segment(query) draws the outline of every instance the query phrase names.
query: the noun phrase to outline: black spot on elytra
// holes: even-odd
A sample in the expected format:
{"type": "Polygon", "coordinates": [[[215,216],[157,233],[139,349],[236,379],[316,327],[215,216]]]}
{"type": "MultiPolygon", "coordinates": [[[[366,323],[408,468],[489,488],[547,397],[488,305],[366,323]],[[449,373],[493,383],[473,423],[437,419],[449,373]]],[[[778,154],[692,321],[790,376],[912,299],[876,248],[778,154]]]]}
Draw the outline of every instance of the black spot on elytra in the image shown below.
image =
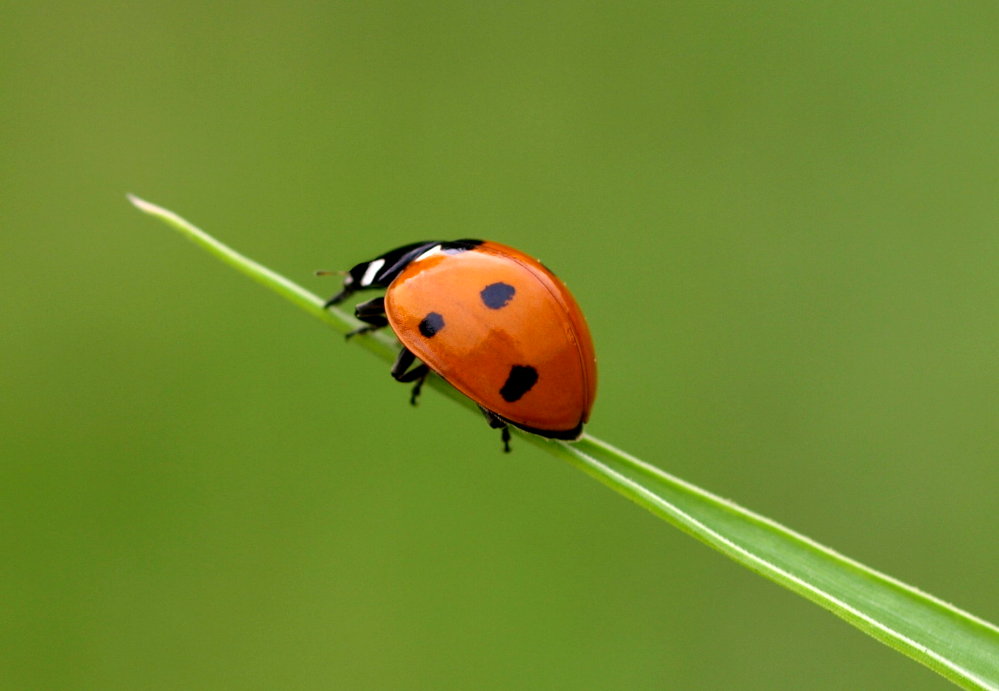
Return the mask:
{"type": "Polygon", "coordinates": [[[438,313],[434,312],[430,312],[423,318],[419,324],[419,330],[422,335],[427,338],[431,338],[444,328],[445,324],[443,317],[438,313]]]}
{"type": "Polygon", "coordinates": [[[513,365],[506,381],[500,391],[501,396],[508,402],[516,402],[531,389],[536,383],[538,379],[538,374],[535,368],[530,366],[518,365],[513,365]]]}
{"type": "Polygon", "coordinates": [[[508,284],[502,282],[498,282],[486,286],[480,293],[482,299],[485,305],[492,309],[500,309],[506,306],[515,293],[515,288],[508,284]]]}

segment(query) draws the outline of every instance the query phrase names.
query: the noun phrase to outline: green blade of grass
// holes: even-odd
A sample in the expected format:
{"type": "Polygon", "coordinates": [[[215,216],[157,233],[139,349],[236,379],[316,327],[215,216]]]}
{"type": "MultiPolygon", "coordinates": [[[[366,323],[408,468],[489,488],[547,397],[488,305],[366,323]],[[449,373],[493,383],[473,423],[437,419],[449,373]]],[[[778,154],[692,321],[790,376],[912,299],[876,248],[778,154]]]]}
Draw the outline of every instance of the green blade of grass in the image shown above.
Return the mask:
{"type": "MultiPolygon", "coordinates": [[[[553,441],[517,432],[520,437],[556,455],[663,519],[752,570],[831,611],[864,632],[930,668],[964,688],[999,690],[999,627],[833,551],[781,525],[664,472],[587,434],[577,443],[553,441]]],[[[170,211],[130,195],[129,200],[142,211],[160,219],[220,259],[268,287],[344,334],[360,323],[335,308],[325,309],[322,300],[294,283],[229,248],[170,211]]],[[[395,356],[396,345],[390,336],[378,334],[353,339],[357,344],[390,362],[395,356]]],[[[426,384],[473,410],[476,406],[436,376],[426,384]]]]}

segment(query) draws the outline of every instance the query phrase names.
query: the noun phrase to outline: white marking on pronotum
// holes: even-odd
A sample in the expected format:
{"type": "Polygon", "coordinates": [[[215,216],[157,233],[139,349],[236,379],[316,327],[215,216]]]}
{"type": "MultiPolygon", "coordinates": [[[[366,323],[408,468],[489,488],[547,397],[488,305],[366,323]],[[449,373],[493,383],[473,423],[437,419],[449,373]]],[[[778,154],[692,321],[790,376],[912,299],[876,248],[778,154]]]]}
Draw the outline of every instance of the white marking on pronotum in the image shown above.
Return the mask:
{"type": "Polygon", "coordinates": [[[377,273],[385,264],[385,259],[378,259],[369,263],[359,284],[363,287],[367,287],[371,285],[377,273]]]}
{"type": "Polygon", "coordinates": [[[412,261],[417,262],[436,254],[441,253],[442,249],[441,245],[438,244],[425,251],[412,261]]]}

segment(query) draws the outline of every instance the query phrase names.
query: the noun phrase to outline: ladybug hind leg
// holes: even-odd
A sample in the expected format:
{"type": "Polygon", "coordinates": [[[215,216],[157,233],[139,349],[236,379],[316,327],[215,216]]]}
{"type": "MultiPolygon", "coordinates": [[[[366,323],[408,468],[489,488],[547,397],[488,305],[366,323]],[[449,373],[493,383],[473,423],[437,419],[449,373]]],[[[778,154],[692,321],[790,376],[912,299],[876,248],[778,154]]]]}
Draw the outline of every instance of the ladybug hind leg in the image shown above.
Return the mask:
{"type": "Polygon", "coordinates": [[[508,423],[504,420],[494,413],[480,406],[480,410],[482,411],[486,418],[490,427],[494,429],[501,429],[501,438],[504,448],[504,453],[510,453],[511,449],[510,445],[511,435],[508,423]]]}
{"type": "Polygon", "coordinates": [[[388,325],[388,320],[385,313],[384,302],[384,297],[378,297],[367,301],[359,303],[355,306],[355,317],[366,324],[353,330],[346,334],[347,339],[359,334],[371,332],[384,327],[388,325]]]}
{"type": "Polygon", "coordinates": [[[416,361],[415,355],[405,347],[400,352],[391,370],[392,377],[402,383],[415,382],[410,399],[411,405],[417,405],[417,400],[420,394],[423,383],[429,373],[429,367],[423,363],[413,366],[416,361]]]}

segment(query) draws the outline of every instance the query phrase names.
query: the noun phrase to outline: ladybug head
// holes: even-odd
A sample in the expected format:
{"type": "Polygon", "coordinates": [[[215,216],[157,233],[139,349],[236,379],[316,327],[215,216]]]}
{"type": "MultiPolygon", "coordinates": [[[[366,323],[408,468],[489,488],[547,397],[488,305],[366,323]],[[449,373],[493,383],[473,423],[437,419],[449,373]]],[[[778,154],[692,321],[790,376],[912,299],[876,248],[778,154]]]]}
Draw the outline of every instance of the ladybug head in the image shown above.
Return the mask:
{"type": "Polygon", "coordinates": [[[369,286],[365,286],[364,280],[369,274],[369,268],[376,272],[380,267],[379,263],[381,259],[371,261],[359,264],[355,266],[349,271],[344,273],[343,286],[341,292],[330,298],[325,304],[326,307],[338,304],[346,299],[355,292],[369,286]]]}
{"type": "Polygon", "coordinates": [[[439,243],[424,241],[407,245],[393,250],[371,260],[357,264],[344,275],[343,288],[340,293],[332,297],[324,304],[327,307],[341,303],[355,292],[367,289],[386,288],[405,267],[426,248],[439,243]]]}
{"type": "Polygon", "coordinates": [[[411,263],[429,250],[439,250],[447,253],[471,250],[483,243],[479,240],[464,239],[450,242],[434,241],[425,241],[413,243],[392,250],[374,259],[356,265],[345,274],[342,291],[328,300],[324,305],[327,307],[341,303],[355,292],[367,289],[385,288],[411,263]]]}

